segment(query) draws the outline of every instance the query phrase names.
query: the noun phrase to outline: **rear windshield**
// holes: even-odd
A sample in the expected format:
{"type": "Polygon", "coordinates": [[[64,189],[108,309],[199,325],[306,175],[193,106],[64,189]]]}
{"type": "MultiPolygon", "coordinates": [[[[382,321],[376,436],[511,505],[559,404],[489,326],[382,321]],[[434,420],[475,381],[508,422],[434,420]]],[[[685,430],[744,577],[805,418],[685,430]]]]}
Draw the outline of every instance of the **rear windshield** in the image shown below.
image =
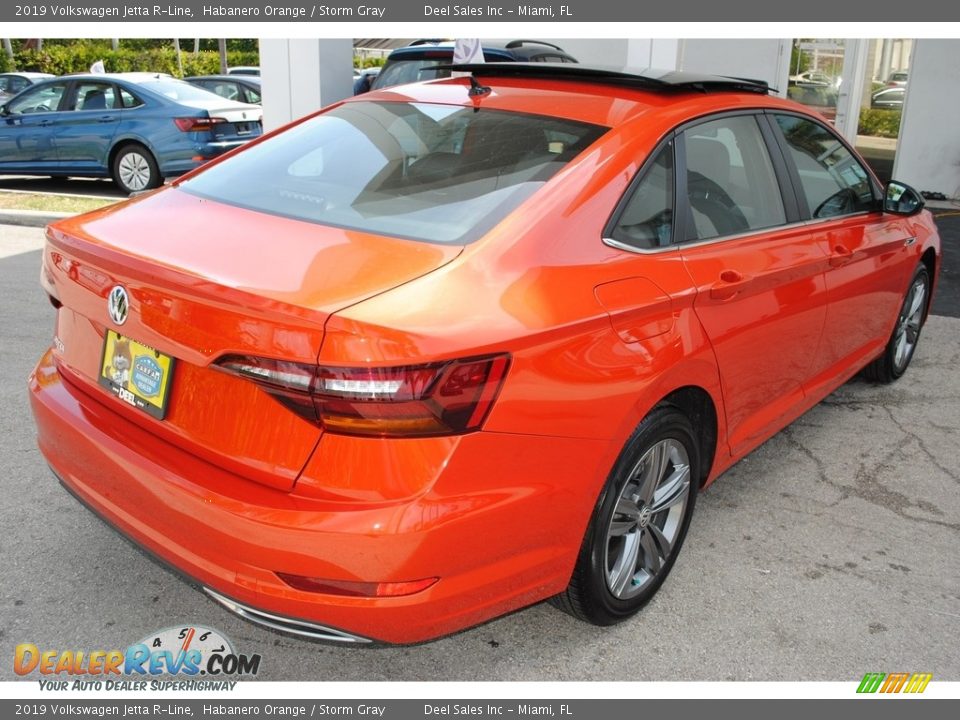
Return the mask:
{"type": "Polygon", "coordinates": [[[142,86],[167,97],[174,100],[184,101],[195,100],[210,100],[213,93],[193,85],[187,82],[175,79],[161,79],[159,80],[152,80],[141,83],[142,86]]]}
{"type": "Polygon", "coordinates": [[[180,188],[193,194],[253,210],[350,229],[440,243],[459,244],[474,240],[496,224],[606,130],[599,126],[553,118],[455,106],[399,103],[349,102],[256,145],[182,183],[180,188]]]}
{"type": "Polygon", "coordinates": [[[397,85],[450,77],[451,71],[447,69],[440,70],[436,69],[441,66],[448,66],[452,61],[452,52],[441,58],[421,58],[409,60],[400,60],[392,61],[385,66],[373,85],[374,90],[397,85]]]}

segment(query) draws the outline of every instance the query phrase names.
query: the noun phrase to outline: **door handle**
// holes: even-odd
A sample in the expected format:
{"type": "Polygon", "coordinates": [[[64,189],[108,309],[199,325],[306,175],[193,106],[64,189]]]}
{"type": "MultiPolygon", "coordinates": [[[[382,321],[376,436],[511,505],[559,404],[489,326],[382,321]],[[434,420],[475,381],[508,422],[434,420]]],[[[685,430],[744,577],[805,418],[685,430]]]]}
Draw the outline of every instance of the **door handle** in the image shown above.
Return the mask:
{"type": "Polygon", "coordinates": [[[717,300],[729,300],[741,292],[746,285],[750,282],[751,278],[735,270],[728,269],[721,272],[718,281],[710,289],[710,298],[717,300]]]}
{"type": "Polygon", "coordinates": [[[115,117],[111,115],[106,115],[108,116],[101,116],[98,121],[101,123],[103,123],[113,122],[117,119],[115,117]]]}
{"type": "Polygon", "coordinates": [[[836,244],[832,249],[832,254],[829,259],[829,263],[831,267],[841,267],[849,263],[853,258],[853,251],[841,244],[836,244]]]}

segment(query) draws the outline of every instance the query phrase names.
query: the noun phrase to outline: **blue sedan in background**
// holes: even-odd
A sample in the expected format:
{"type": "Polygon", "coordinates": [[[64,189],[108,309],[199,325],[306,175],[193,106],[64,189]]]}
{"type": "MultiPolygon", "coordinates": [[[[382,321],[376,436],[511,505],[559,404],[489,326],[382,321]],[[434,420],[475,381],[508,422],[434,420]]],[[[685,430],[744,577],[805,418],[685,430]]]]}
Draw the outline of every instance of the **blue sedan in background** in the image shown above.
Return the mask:
{"type": "Polygon", "coordinates": [[[110,177],[127,193],[158,187],[166,177],[179,175],[262,134],[262,109],[258,106],[235,102],[166,75],[141,73],[63,76],[32,85],[0,106],[0,173],[63,176],[110,177]]]}

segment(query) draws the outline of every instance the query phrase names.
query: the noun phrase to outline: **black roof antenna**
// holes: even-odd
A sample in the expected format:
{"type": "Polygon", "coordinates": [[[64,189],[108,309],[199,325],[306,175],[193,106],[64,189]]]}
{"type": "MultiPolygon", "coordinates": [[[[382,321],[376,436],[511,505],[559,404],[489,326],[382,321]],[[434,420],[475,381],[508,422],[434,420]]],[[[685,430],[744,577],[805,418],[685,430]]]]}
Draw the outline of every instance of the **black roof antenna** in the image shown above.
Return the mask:
{"type": "Polygon", "coordinates": [[[468,92],[469,97],[480,97],[489,93],[493,90],[488,86],[481,85],[471,73],[468,77],[470,81],[471,87],[468,92]]]}

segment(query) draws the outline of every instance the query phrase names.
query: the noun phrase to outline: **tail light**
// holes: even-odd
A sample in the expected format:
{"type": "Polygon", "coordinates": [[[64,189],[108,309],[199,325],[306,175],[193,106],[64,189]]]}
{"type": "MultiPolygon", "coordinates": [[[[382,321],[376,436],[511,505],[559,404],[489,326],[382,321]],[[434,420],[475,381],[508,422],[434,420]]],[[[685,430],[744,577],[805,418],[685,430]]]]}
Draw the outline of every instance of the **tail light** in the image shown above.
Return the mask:
{"type": "Polygon", "coordinates": [[[174,121],[178,129],[184,132],[194,132],[209,131],[213,130],[214,126],[226,122],[226,118],[212,117],[184,117],[180,118],[175,118],[174,121]]]}
{"type": "Polygon", "coordinates": [[[356,435],[405,437],[461,434],[479,429],[489,412],[502,384],[509,362],[507,354],[410,366],[361,368],[317,366],[264,358],[230,355],[217,360],[215,367],[254,381],[267,393],[296,413],[332,432],[356,435]]]}

